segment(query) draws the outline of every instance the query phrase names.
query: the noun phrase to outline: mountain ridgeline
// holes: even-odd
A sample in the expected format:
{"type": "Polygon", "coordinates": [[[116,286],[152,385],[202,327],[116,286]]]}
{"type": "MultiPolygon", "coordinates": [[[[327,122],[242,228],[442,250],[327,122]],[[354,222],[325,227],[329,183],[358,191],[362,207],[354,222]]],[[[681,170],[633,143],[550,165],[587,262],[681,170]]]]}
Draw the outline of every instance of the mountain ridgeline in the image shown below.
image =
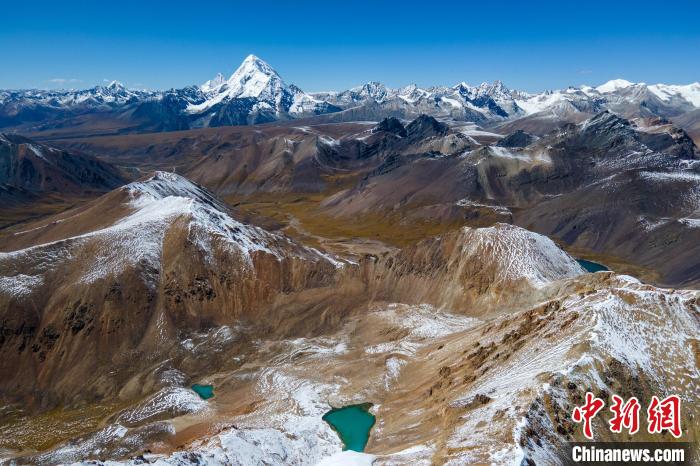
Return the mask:
{"type": "Polygon", "coordinates": [[[29,201],[48,194],[67,195],[81,195],[108,191],[125,183],[125,178],[121,171],[110,164],[91,156],[58,149],[37,142],[16,134],[0,134],[0,199],[9,205],[29,201]]]}
{"type": "Polygon", "coordinates": [[[271,66],[256,56],[250,54],[228,80],[221,74],[201,85],[160,91],[128,89],[116,81],[108,85],[80,91],[0,90],[0,128],[56,135],[85,133],[112,134],[143,132],[174,131],[194,128],[245,125],[309,118],[322,122],[376,121],[388,117],[411,119],[423,114],[446,120],[475,122],[482,125],[511,124],[513,129],[522,129],[535,133],[547,132],[559,123],[578,122],[607,108],[627,118],[671,117],[689,129],[697,123],[697,117],[692,116],[700,107],[700,83],[685,85],[651,85],[614,80],[597,87],[583,86],[534,94],[509,89],[500,81],[473,86],[463,83],[450,87],[438,86],[423,88],[413,85],[393,89],[375,81],[341,92],[309,93],[292,84],[287,84],[271,66]]]}

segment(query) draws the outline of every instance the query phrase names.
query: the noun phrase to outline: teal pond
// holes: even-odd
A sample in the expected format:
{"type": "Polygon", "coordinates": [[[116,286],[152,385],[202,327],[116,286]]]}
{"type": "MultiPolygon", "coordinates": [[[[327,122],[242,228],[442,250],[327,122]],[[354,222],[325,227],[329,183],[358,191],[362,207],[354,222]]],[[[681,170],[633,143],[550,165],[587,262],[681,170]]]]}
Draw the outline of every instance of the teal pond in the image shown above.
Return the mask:
{"type": "Polygon", "coordinates": [[[576,259],[577,262],[588,272],[592,273],[602,271],[609,271],[610,269],[603,265],[598,263],[582,259],[576,259]]]}
{"type": "Polygon", "coordinates": [[[202,399],[206,400],[213,397],[214,393],[213,394],[214,389],[213,385],[207,385],[193,384],[191,387],[193,391],[195,391],[202,399]]]}
{"type": "Polygon", "coordinates": [[[352,405],[331,409],[321,418],[330,425],[338,434],[344,445],[344,450],[351,450],[359,452],[363,451],[368,441],[371,428],[375,425],[376,417],[368,411],[372,406],[371,402],[362,404],[352,405]]]}

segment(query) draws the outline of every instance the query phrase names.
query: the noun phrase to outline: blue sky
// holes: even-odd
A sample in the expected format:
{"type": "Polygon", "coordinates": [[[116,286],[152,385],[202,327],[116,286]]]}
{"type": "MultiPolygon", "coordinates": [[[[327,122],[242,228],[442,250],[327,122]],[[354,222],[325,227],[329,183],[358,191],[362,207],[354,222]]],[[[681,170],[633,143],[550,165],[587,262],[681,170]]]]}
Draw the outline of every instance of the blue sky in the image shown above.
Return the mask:
{"type": "Polygon", "coordinates": [[[396,87],[414,82],[420,85],[450,85],[463,81],[474,84],[500,79],[511,88],[535,91],[585,83],[596,85],[618,76],[633,81],[677,83],[700,81],[700,2],[560,1],[444,1],[440,2],[324,1],[165,2],[124,0],[109,2],[37,1],[5,2],[0,27],[0,88],[90,87],[115,78],[131,87],[168,88],[203,82],[219,71],[228,77],[248,53],[254,53],[270,63],[286,81],[309,91],[340,90],[375,79],[396,87]]]}

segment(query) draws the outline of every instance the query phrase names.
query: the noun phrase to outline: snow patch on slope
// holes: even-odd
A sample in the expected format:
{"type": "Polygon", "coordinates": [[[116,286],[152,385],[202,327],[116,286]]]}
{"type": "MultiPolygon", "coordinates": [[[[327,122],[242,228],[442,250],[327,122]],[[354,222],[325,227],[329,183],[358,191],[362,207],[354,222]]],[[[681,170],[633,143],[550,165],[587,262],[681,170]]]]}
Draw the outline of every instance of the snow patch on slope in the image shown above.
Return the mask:
{"type": "MultiPolygon", "coordinates": [[[[130,196],[129,206],[132,212],[109,227],[65,239],[6,253],[0,253],[0,265],[14,261],[36,263],[37,275],[52,269],[57,264],[79,253],[79,247],[91,242],[99,242],[92,257],[83,267],[79,281],[90,283],[110,275],[138,265],[146,266],[146,274],[159,269],[163,242],[166,232],[180,217],[186,221],[190,237],[207,259],[211,259],[214,243],[242,256],[249,263],[254,252],[265,252],[281,259],[281,253],[270,246],[274,236],[259,228],[242,224],[229,216],[224,206],[205,190],[179,175],[165,172],[156,172],[150,179],[130,184],[120,189],[130,196]]],[[[24,293],[41,282],[37,276],[32,281],[17,275],[3,277],[0,289],[7,289],[11,294],[24,293]]],[[[321,255],[317,255],[320,261],[326,259],[321,255]]]]}
{"type": "Polygon", "coordinates": [[[348,450],[337,453],[329,457],[322,459],[317,466],[371,466],[373,463],[376,457],[373,455],[348,450]]]}
{"type": "Polygon", "coordinates": [[[518,106],[524,110],[527,115],[541,112],[560,103],[566,99],[564,95],[561,92],[557,91],[556,92],[537,94],[524,99],[516,99],[515,101],[518,106]]]}
{"type": "MultiPolygon", "coordinates": [[[[341,443],[336,433],[320,418],[330,407],[324,400],[339,389],[337,385],[316,383],[296,378],[276,368],[268,368],[261,377],[257,390],[267,399],[266,407],[260,408],[270,414],[256,412],[252,415],[241,416],[236,419],[237,426],[226,430],[196,444],[189,450],[174,453],[168,457],[160,459],[156,464],[190,464],[194,461],[203,465],[253,464],[312,466],[329,457],[337,460],[341,450],[341,443]]],[[[360,459],[346,455],[341,455],[341,459],[360,459]]],[[[133,459],[126,464],[138,464],[133,459]]]]}
{"type": "Polygon", "coordinates": [[[15,297],[22,297],[30,294],[43,283],[43,278],[40,276],[33,276],[22,274],[18,274],[13,276],[6,276],[0,277],[0,292],[15,297]]]}
{"type": "MultiPolygon", "coordinates": [[[[412,357],[420,347],[427,343],[455,332],[472,328],[482,322],[478,319],[440,311],[428,304],[414,305],[391,303],[384,308],[371,313],[370,316],[386,323],[391,327],[404,330],[407,334],[399,340],[385,342],[366,347],[363,352],[371,354],[391,353],[408,357],[412,357]]],[[[397,361],[388,360],[387,365],[389,377],[386,382],[398,374],[401,364],[397,361]]]]}
{"type": "Polygon", "coordinates": [[[203,411],[207,409],[207,402],[199,397],[193,390],[186,388],[174,386],[163,388],[133,409],[127,410],[118,417],[117,422],[124,425],[143,423],[157,418],[165,413],[176,415],[203,411]]]}
{"type": "Polygon", "coordinates": [[[468,238],[462,243],[462,254],[466,257],[493,257],[492,263],[496,266],[496,283],[500,282],[525,280],[532,286],[539,288],[559,279],[570,278],[581,274],[585,271],[576,261],[563,251],[549,238],[512,225],[499,223],[492,227],[475,229],[463,228],[468,238]]]}
{"type": "Polygon", "coordinates": [[[524,151],[510,150],[506,148],[497,146],[489,146],[489,150],[492,155],[497,157],[515,159],[527,162],[532,162],[551,163],[551,159],[545,151],[541,151],[532,153],[526,150],[524,151]]]}
{"type": "Polygon", "coordinates": [[[686,172],[681,171],[677,172],[655,172],[643,171],[639,175],[645,179],[658,182],[683,182],[700,183],[700,174],[688,171],[686,172]]]}
{"type": "MultiPolygon", "coordinates": [[[[529,444],[528,456],[538,464],[551,464],[556,456],[557,448],[543,439],[533,442],[522,442],[530,422],[527,416],[534,416],[554,433],[555,428],[539,404],[546,393],[567,409],[569,404],[561,389],[549,383],[563,375],[585,389],[615,391],[605,383],[601,368],[607,367],[611,357],[619,361],[634,374],[651,378],[660,391],[659,396],[674,393],[685,394],[684,401],[691,402],[700,390],[699,374],[690,342],[697,337],[697,308],[691,302],[697,298],[698,291],[670,291],[643,285],[631,277],[614,276],[608,285],[601,286],[590,294],[570,294],[553,314],[537,317],[540,331],[531,335],[506,361],[493,366],[460,398],[451,403],[456,407],[470,405],[477,395],[488,395],[489,402],[472,410],[462,418],[464,422],[449,438],[447,446],[461,452],[449,465],[483,461],[483,454],[488,454],[493,465],[521,464],[526,453],[520,445],[529,444]],[[513,426],[512,444],[505,444],[493,439],[493,427],[485,429],[484,424],[498,419],[499,424],[505,418],[510,420],[499,427],[513,426]],[[575,318],[567,326],[559,327],[569,317],[575,318]]],[[[503,334],[491,333],[480,342],[482,347],[503,342],[503,334]]],[[[502,319],[523,322],[522,316],[512,315],[502,319]]],[[[493,326],[499,329],[499,320],[493,326]]]]}
{"type": "Polygon", "coordinates": [[[648,89],[663,101],[668,103],[672,98],[677,96],[682,98],[696,107],[700,107],[700,83],[698,82],[686,85],[671,85],[659,84],[648,86],[648,89]]]}

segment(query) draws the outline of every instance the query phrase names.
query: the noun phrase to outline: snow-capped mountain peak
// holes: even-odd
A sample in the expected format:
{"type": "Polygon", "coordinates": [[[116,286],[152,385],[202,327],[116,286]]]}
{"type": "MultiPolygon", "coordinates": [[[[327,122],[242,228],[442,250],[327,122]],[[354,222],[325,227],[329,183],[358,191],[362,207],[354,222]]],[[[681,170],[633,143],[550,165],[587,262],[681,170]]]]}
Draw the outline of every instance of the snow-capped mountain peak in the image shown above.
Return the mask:
{"type": "Polygon", "coordinates": [[[474,94],[476,98],[488,96],[490,97],[500,104],[507,102],[512,101],[511,91],[499,80],[497,80],[492,83],[485,82],[474,89],[474,94]]]}
{"type": "Polygon", "coordinates": [[[600,93],[609,93],[635,85],[636,84],[624,79],[613,79],[597,87],[596,90],[600,93]]]}
{"type": "Polygon", "coordinates": [[[254,55],[250,54],[242,63],[227,81],[228,90],[229,95],[237,97],[258,97],[266,91],[271,92],[282,88],[286,88],[286,84],[282,80],[278,73],[267,63],[254,55]]]}
{"type": "Polygon", "coordinates": [[[387,98],[388,94],[388,90],[386,86],[379,82],[375,81],[371,81],[358,88],[355,88],[352,90],[357,92],[360,97],[371,99],[380,102],[387,98]]]}
{"type": "Polygon", "coordinates": [[[208,109],[218,104],[235,99],[251,98],[265,101],[269,107],[277,107],[276,103],[280,101],[283,93],[293,93],[275,70],[263,60],[252,54],[247,56],[227,81],[220,73],[213,79],[204,83],[199,89],[208,97],[204,102],[188,106],[188,112],[197,113],[208,109]]]}
{"type": "Polygon", "coordinates": [[[210,92],[219,87],[226,82],[226,78],[224,77],[222,73],[218,73],[213,79],[207,81],[200,86],[201,90],[206,93],[210,92]]]}
{"type": "Polygon", "coordinates": [[[288,87],[279,75],[268,63],[252,54],[247,56],[241,64],[230,77],[227,81],[220,72],[212,79],[207,81],[200,86],[200,90],[207,94],[219,94],[223,97],[236,98],[245,98],[249,97],[256,98],[261,97],[263,93],[273,94],[277,91],[288,87]]]}
{"type": "Polygon", "coordinates": [[[277,72],[266,62],[255,55],[249,54],[243,61],[239,67],[231,78],[237,74],[237,73],[242,74],[254,71],[260,72],[267,75],[275,75],[279,76],[277,72]]]}
{"type": "MultiPolygon", "coordinates": [[[[234,112],[244,112],[255,121],[273,121],[280,118],[286,118],[290,115],[325,113],[329,107],[327,103],[317,100],[296,86],[285,83],[281,77],[268,63],[253,54],[247,56],[229,79],[225,80],[221,74],[201,85],[198,89],[204,94],[204,100],[190,103],[187,107],[188,114],[199,114],[215,109],[223,112],[224,121],[228,121],[227,107],[234,112]]],[[[204,114],[205,119],[210,118],[204,114]]]]}
{"type": "Polygon", "coordinates": [[[125,87],[120,81],[112,80],[107,86],[97,87],[97,94],[100,94],[104,96],[109,96],[117,98],[127,98],[132,95],[132,92],[125,87]]]}
{"type": "Polygon", "coordinates": [[[120,82],[116,80],[112,80],[105,88],[107,89],[116,91],[117,90],[121,90],[125,89],[125,86],[120,82]]]}
{"type": "Polygon", "coordinates": [[[492,83],[485,82],[481,84],[478,88],[481,92],[491,95],[496,94],[509,94],[510,92],[508,88],[504,85],[502,81],[497,80],[492,83]]]}
{"type": "Polygon", "coordinates": [[[151,200],[162,200],[168,197],[177,197],[191,199],[197,201],[223,209],[221,203],[214,198],[209,192],[182,176],[171,172],[160,171],[156,171],[152,176],[144,180],[133,182],[120,189],[129,193],[133,199],[138,200],[144,196],[151,200]]]}

